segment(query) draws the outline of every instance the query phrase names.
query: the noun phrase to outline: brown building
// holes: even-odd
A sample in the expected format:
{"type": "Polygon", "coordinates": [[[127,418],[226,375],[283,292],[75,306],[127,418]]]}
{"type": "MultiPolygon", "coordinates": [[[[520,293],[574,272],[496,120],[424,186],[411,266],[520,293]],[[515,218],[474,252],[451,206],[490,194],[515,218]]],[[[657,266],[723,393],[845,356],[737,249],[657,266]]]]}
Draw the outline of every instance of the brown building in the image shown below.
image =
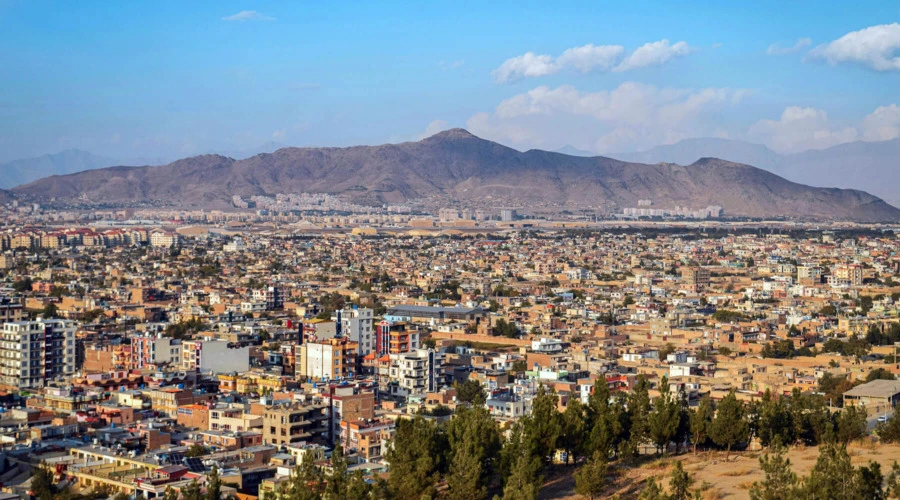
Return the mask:
{"type": "Polygon", "coordinates": [[[327,410],[329,406],[322,404],[305,404],[295,403],[290,405],[283,405],[267,408],[263,415],[263,438],[266,443],[276,445],[296,443],[307,441],[321,441],[325,439],[325,435],[328,431],[327,410]]]}

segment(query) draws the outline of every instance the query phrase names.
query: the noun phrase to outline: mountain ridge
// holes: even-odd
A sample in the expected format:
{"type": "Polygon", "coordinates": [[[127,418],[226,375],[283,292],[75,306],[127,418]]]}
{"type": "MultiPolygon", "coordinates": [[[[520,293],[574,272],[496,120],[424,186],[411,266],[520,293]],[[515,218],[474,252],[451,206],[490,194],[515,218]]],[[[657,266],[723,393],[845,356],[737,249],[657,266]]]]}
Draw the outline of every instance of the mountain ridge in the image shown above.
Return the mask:
{"type": "Polygon", "coordinates": [[[810,150],[789,154],[779,154],[762,145],[738,140],[713,138],[684,139],[672,145],[657,146],[648,150],[634,153],[618,153],[611,156],[624,161],[648,163],[669,162],[688,165],[702,156],[712,156],[765,169],[798,183],[821,187],[836,187],[858,189],[871,193],[895,204],[900,204],[900,139],[875,142],[858,141],[840,144],[819,150],[810,150]]]}
{"type": "Polygon", "coordinates": [[[708,157],[689,165],[630,163],[608,157],[579,157],[539,150],[522,152],[475,136],[463,129],[451,129],[415,142],[339,148],[286,148],[240,160],[212,154],[185,158],[160,167],[115,167],[47,178],[14,188],[15,194],[37,198],[75,199],[82,196],[93,201],[161,201],[174,204],[217,207],[228,206],[232,195],[244,196],[294,192],[321,192],[352,195],[355,200],[367,203],[393,203],[436,196],[447,197],[468,202],[492,198],[512,200],[521,205],[564,204],[601,207],[608,212],[620,212],[622,208],[637,206],[637,200],[652,199],[655,205],[662,208],[722,206],[728,215],[880,221],[900,221],[900,211],[868,193],[852,190],[813,188],[794,183],[756,167],[708,157]]]}

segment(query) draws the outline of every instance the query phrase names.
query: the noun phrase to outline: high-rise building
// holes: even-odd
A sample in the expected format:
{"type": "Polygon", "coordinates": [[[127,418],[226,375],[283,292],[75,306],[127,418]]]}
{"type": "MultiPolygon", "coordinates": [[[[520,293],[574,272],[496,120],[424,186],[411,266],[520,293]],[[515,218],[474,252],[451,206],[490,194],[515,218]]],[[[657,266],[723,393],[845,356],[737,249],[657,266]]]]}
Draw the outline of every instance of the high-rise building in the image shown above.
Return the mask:
{"type": "Polygon", "coordinates": [[[701,267],[686,267],[681,269],[682,280],[687,287],[698,289],[709,286],[711,275],[709,270],[701,267]]]}
{"type": "Polygon", "coordinates": [[[357,372],[356,343],[342,337],[304,343],[295,347],[295,375],[300,378],[310,378],[314,380],[334,380],[352,377],[357,372]]]}
{"type": "Polygon", "coordinates": [[[282,289],[276,286],[268,286],[265,292],[266,310],[270,311],[283,309],[284,305],[284,293],[282,289]]]}
{"type": "Polygon", "coordinates": [[[347,308],[339,310],[332,314],[332,318],[335,322],[337,331],[336,335],[342,336],[358,344],[357,355],[365,356],[374,350],[375,343],[374,320],[374,311],[369,308],[359,308],[355,306],[352,308],[347,308]]]}
{"type": "Polygon", "coordinates": [[[429,349],[417,349],[410,352],[391,355],[390,380],[389,389],[392,396],[407,396],[411,394],[423,394],[436,391],[441,385],[438,377],[443,359],[441,354],[429,349]]]}
{"type": "Polygon", "coordinates": [[[375,351],[378,356],[389,354],[398,354],[412,351],[419,348],[420,342],[419,330],[409,330],[409,325],[405,322],[391,322],[384,320],[379,325],[375,340],[375,351]]]}
{"type": "Polygon", "coordinates": [[[0,383],[6,386],[20,388],[42,388],[50,381],[58,378],[71,377],[75,371],[75,324],[70,321],[52,319],[50,320],[10,322],[3,325],[0,347],[0,383]]]}

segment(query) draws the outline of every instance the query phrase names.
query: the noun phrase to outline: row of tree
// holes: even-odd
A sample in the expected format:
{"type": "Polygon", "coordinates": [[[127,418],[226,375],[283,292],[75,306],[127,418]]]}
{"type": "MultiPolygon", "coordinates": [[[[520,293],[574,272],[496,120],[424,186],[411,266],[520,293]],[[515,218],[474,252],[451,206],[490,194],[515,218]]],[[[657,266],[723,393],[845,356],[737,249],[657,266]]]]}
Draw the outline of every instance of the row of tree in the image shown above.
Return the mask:
{"type": "MultiPolygon", "coordinates": [[[[852,407],[831,413],[822,396],[796,391],[788,396],[776,396],[767,391],[759,400],[744,404],[733,390],[717,403],[704,396],[695,409],[688,406],[686,398],[671,393],[666,377],[660,381],[657,398],[649,397],[650,382],[642,375],[631,392],[611,394],[603,377],[596,382],[586,404],[576,397],[571,398],[563,411],[558,410],[558,395],[541,387],[532,402],[532,412],[519,418],[505,434],[484,406],[484,396],[473,383],[460,386],[461,399],[472,403],[459,405],[451,418],[445,421],[421,415],[397,420],[394,437],[385,455],[391,469],[387,478],[368,483],[361,472],[347,473],[347,462],[340,444],[335,448],[328,468],[319,467],[310,455],[305,457],[287,480],[278,483],[276,490],[262,494],[263,500],[362,499],[416,499],[441,495],[454,500],[486,499],[493,493],[503,500],[531,500],[537,496],[546,470],[558,459],[567,464],[581,464],[575,475],[577,492],[592,498],[600,496],[608,484],[610,464],[629,465],[640,455],[678,453],[691,446],[696,449],[714,447],[726,450],[726,462],[733,448],[746,444],[754,436],[763,445],[775,449],[762,465],[768,480],[770,461],[779,460],[780,446],[795,444],[816,445],[825,444],[822,460],[838,460],[847,443],[866,434],[866,415],[863,409],[852,407]]],[[[693,479],[677,465],[666,496],[656,483],[645,485],[644,498],[681,498],[688,494],[693,479]]],[[[179,491],[184,500],[222,500],[219,474],[215,469],[209,476],[205,495],[198,484],[193,483],[179,491]]],[[[900,440],[900,419],[886,423],[879,430],[900,440]]],[[[880,471],[869,466],[853,476],[868,479],[880,471]]],[[[813,479],[793,482],[794,487],[812,488],[813,479]]],[[[174,500],[178,495],[170,490],[165,497],[174,500]]],[[[838,498],[818,495],[797,498],[838,498]]],[[[795,498],[763,495],[755,498],[795,498]]],[[[763,491],[770,487],[763,483],[756,489],[763,491]]],[[[827,462],[819,468],[836,467],[827,462]]]]}

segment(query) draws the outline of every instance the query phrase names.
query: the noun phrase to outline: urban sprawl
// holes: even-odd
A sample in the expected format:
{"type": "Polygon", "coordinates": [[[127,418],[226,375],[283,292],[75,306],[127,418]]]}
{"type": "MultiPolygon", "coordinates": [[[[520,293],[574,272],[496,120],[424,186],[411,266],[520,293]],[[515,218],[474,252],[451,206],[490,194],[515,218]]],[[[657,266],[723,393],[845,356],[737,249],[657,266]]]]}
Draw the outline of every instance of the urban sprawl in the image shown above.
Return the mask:
{"type": "MultiPolygon", "coordinates": [[[[233,199],[234,211],[190,212],[158,208],[91,211],[12,204],[0,209],[0,455],[0,498],[300,499],[427,498],[689,498],[880,498],[899,493],[900,419],[891,418],[900,397],[900,240],[892,227],[785,223],[592,220],[584,216],[534,220],[512,209],[436,209],[433,215],[403,205],[372,210],[325,195],[280,195],[233,199]]],[[[707,219],[721,216],[721,207],[656,209],[648,199],[624,215],[707,219]]]]}

